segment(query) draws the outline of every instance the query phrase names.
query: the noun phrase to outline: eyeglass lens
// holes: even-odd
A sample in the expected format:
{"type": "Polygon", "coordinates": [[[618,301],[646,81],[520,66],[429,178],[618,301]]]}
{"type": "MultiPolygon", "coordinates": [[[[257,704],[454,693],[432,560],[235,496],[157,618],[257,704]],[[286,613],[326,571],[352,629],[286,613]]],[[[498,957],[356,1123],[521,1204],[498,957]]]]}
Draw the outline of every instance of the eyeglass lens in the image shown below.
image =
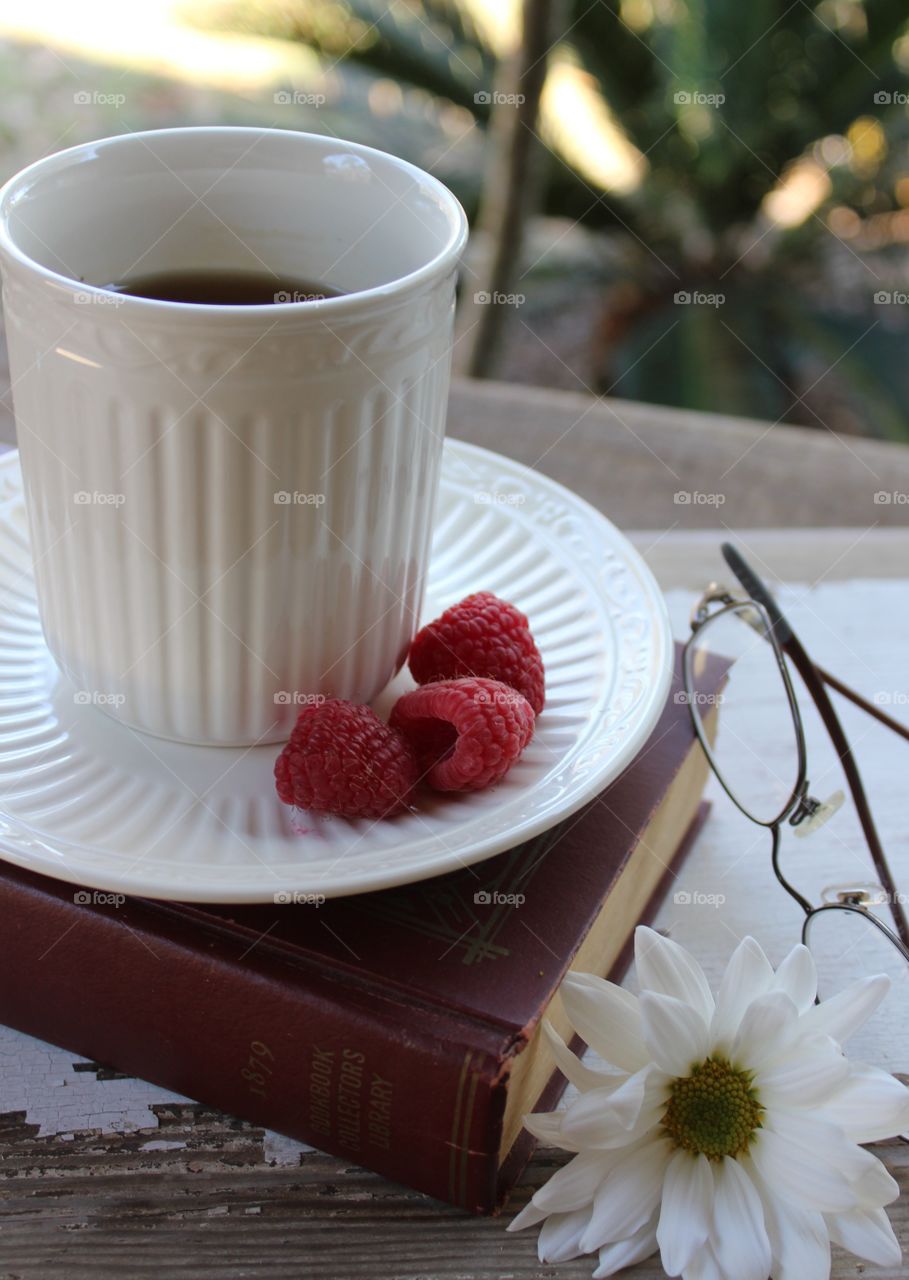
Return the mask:
{"type": "Polygon", "coordinates": [[[770,823],[786,810],[799,783],[799,739],[785,684],[772,643],[751,623],[760,623],[762,617],[749,605],[740,605],[715,613],[693,636],[686,655],[686,669],[691,711],[707,737],[712,733],[711,712],[719,705],[714,741],[708,752],[721,782],[739,806],[757,822],[770,823]],[[716,655],[731,661],[726,687],[717,695],[698,694],[700,674],[716,655]],[[768,742],[775,744],[769,753],[762,744],[768,742]]]}

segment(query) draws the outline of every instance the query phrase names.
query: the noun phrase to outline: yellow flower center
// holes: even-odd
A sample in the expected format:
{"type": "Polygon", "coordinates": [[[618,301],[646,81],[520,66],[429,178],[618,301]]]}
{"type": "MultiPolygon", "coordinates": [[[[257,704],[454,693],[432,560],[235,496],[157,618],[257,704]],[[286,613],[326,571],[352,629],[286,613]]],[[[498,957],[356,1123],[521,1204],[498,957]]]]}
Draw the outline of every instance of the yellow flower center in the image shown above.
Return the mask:
{"type": "Polygon", "coordinates": [[[754,1089],[752,1074],[734,1067],[722,1058],[710,1057],[693,1068],[689,1076],[675,1079],[670,1088],[670,1096],[662,1121],[663,1127],[676,1146],[695,1154],[702,1154],[716,1162],[726,1156],[736,1156],[746,1153],[757,1129],[761,1127],[763,1111],[754,1089]]]}

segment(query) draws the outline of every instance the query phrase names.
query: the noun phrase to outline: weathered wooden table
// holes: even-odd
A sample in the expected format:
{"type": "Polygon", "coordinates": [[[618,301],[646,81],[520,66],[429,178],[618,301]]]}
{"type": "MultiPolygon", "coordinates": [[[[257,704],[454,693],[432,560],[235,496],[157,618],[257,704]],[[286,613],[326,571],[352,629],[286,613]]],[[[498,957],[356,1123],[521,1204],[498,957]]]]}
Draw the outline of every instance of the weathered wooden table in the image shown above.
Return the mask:
{"type": "MultiPolygon", "coordinates": [[[[594,1267],[588,1258],[550,1268],[537,1263],[535,1232],[506,1236],[504,1222],[563,1159],[557,1152],[538,1151],[503,1220],[476,1220],[331,1158],[5,1030],[0,1043],[0,1280],[178,1275],[234,1280],[244,1276],[401,1278],[587,1277],[594,1267]]],[[[790,584],[785,603],[818,659],[870,694],[903,687],[909,597],[909,541],[904,508],[909,499],[909,450],[814,432],[490,384],[460,384],[454,387],[449,432],[508,454],[574,487],[635,537],[668,593],[678,634],[694,592],[722,570],[718,542],[731,533],[765,572],[790,584]]],[[[797,919],[772,883],[764,847],[743,858],[755,832],[717,795],[713,814],[658,922],[697,953],[714,979],[738,936],[753,931],[777,963],[797,935],[797,919]],[[697,908],[698,891],[709,889],[724,902],[697,908]]],[[[902,799],[908,755],[850,721],[856,731],[883,833],[901,882],[909,884],[909,842],[902,799]]],[[[909,1026],[871,1041],[892,1070],[909,1070],[909,1026]]],[[[844,816],[828,863],[853,863],[860,846],[852,817],[844,816]]],[[[905,1190],[909,1182],[909,1148],[895,1143],[878,1150],[905,1190]]],[[[833,1275],[909,1276],[909,1267],[880,1272],[838,1252],[833,1275]]],[[[822,735],[809,723],[813,771],[820,777],[835,771],[822,735]]],[[[909,1245],[908,1213],[902,1202],[891,1211],[898,1236],[909,1245]]],[[[771,747],[778,728],[770,714],[754,731],[771,747]]],[[[808,852],[796,852],[800,872],[816,878],[808,852]]],[[[663,1274],[651,1261],[630,1273],[643,1279],[663,1274]]],[[[12,440],[11,418],[0,419],[0,439],[12,440]]]]}

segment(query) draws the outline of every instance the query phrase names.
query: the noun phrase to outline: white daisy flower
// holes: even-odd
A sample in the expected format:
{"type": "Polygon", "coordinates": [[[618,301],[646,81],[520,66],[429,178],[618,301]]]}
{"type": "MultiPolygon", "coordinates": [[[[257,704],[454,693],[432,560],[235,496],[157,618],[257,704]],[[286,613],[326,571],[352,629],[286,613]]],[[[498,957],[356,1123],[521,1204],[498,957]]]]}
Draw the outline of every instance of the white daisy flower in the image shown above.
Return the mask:
{"type": "Polygon", "coordinates": [[[858,1144],[889,1137],[909,1128],[909,1089],[882,1070],[846,1059],[841,1046],[869,1017],[889,989],[886,976],[864,979],[818,1005],[815,963],[806,947],[797,946],[775,972],[757,942],[747,937],[734,952],[715,998],[699,965],[682,947],[643,926],[634,934],[640,997],[596,976],[569,972],[560,990],[574,1029],[609,1066],[600,1070],[582,1063],[550,1026],[546,1027],[559,1067],[581,1093],[564,1111],[526,1116],[525,1125],[540,1140],[577,1153],[536,1194],[508,1228],[513,1231],[540,1222],[539,1259],[549,1264],[599,1251],[595,1278],[609,1276],[659,1251],[666,1273],[689,1280],[794,1280],[827,1280],[831,1241],[880,1266],[897,1266],[901,1253],[883,1207],[898,1197],[898,1186],[880,1161],[858,1144]]]}

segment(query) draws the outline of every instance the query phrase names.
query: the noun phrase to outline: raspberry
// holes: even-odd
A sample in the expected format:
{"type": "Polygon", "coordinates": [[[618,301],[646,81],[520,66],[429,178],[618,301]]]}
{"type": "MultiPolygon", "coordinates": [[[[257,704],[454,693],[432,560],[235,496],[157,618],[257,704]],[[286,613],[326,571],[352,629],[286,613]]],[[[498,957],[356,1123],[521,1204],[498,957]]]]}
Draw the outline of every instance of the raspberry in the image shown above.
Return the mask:
{"type": "Polygon", "coordinates": [[[319,705],[303,709],[289,739],[274,765],[277,793],[282,802],[317,812],[350,817],[379,818],[404,809],[418,776],[415,756],[403,737],[380,720],[369,707],[338,699],[330,699],[319,705]]]}
{"type": "Polygon", "coordinates": [[[421,772],[432,787],[442,791],[463,791],[480,790],[501,779],[520,755],[533,733],[535,718],[532,707],[522,695],[501,682],[483,678],[460,678],[426,684],[402,696],[394,706],[389,723],[406,737],[417,757],[421,772]]]}
{"type": "Polygon", "coordinates": [[[487,592],[480,592],[467,597],[447,610],[437,619],[421,629],[413,641],[409,655],[409,668],[418,685],[465,676],[477,676],[503,682],[524,695],[537,715],[542,710],[544,702],[544,670],[541,657],[529,628],[528,620],[516,607],[487,592]]]}

